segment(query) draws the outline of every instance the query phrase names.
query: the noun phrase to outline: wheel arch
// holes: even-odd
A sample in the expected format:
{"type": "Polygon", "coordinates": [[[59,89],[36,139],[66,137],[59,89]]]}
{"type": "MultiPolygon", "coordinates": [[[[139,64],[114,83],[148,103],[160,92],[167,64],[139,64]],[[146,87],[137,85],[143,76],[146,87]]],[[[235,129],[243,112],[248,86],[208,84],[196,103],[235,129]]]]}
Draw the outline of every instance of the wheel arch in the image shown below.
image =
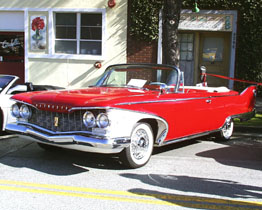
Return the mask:
{"type": "Polygon", "coordinates": [[[154,144],[159,146],[160,145],[161,145],[165,138],[167,133],[168,127],[166,122],[160,119],[152,118],[144,118],[139,120],[138,123],[146,123],[150,125],[153,133],[154,140],[154,144]]]}

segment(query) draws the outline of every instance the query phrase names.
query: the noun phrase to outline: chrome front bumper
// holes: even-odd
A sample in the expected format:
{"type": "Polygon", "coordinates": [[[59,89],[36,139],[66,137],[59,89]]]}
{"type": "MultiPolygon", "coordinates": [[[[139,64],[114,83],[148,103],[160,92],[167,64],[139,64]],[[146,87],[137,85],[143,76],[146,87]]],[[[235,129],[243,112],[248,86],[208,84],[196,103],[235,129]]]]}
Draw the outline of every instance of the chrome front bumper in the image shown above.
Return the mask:
{"type": "Polygon", "coordinates": [[[129,146],[130,142],[130,138],[122,137],[124,138],[115,138],[111,139],[95,137],[91,136],[85,136],[77,134],[48,134],[46,131],[45,133],[28,126],[12,123],[14,124],[6,124],[6,131],[12,133],[17,134],[17,135],[30,140],[55,146],[82,151],[100,153],[117,153],[121,152],[124,148],[129,146]]]}

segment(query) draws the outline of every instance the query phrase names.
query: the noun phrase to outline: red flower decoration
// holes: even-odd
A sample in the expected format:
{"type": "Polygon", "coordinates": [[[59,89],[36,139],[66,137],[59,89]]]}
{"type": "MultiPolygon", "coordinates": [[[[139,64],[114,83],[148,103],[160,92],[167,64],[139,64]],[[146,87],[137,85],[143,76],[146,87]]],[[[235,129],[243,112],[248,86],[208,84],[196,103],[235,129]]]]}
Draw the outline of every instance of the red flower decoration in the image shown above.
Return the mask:
{"type": "Polygon", "coordinates": [[[39,17],[35,17],[37,18],[33,19],[31,26],[32,26],[32,30],[34,31],[38,30],[42,30],[45,26],[44,20],[39,17]]]}

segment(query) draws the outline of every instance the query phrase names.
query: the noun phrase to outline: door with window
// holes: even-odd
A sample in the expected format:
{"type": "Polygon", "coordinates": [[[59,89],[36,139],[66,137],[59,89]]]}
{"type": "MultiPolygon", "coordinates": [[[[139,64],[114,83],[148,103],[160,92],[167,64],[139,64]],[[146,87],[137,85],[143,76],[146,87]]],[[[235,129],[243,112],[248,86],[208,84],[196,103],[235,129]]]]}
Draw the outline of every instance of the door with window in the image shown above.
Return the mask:
{"type": "Polygon", "coordinates": [[[20,78],[19,83],[24,83],[24,33],[22,32],[0,32],[0,74],[4,74],[15,75],[19,77],[20,78]]]}
{"type": "Polygon", "coordinates": [[[184,72],[184,75],[185,85],[193,85],[194,81],[194,34],[192,33],[180,33],[178,36],[179,40],[179,44],[180,56],[179,66],[180,70],[184,72]]]}
{"type": "MultiPolygon", "coordinates": [[[[229,33],[225,33],[209,32],[211,33],[205,32],[207,33],[200,33],[200,43],[199,66],[205,65],[206,69],[207,69],[207,73],[228,76],[229,74],[230,49],[230,40],[231,34],[229,33]]],[[[207,82],[208,86],[228,86],[228,80],[226,80],[210,76],[207,77],[207,82]]]]}

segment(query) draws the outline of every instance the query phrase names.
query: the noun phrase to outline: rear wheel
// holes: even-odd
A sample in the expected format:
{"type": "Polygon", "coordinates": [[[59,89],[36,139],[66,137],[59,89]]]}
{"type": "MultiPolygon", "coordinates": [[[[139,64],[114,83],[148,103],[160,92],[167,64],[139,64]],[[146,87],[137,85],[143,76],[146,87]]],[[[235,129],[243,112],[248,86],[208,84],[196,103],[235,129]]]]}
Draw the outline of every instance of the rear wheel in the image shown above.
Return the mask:
{"type": "Polygon", "coordinates": [[[146,164],[149,160],[151,156],[153,148],[153,133],[150,125],[146,123],[139,123],[137,124],[136,124],[132,132],[131,137],[131,141],[130,146],[125,149],[121,154],[121,157],[125,165],[126,165],[131,168],[137,168],[141,167],[146,164]]]}
{"type": "Polygon", "coordinates": [[[233,133],[234,122],[233,122],[232,118],[227,118],[225,123],[221,129],[219,134],[216,139],[219,140],[226,141],[230,139],[233,133]]]}

